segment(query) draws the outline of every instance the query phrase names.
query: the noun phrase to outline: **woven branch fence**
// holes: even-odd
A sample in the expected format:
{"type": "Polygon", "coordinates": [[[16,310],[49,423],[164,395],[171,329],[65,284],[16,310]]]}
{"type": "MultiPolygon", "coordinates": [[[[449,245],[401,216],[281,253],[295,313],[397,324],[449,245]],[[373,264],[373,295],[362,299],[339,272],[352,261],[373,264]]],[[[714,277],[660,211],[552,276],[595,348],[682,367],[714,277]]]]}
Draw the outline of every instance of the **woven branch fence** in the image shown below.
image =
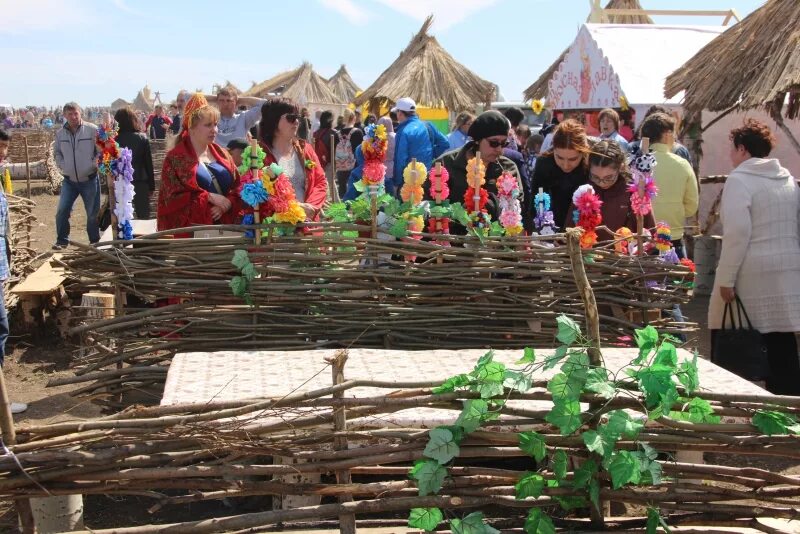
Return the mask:
{"type": "MultiPolygon", "coordinates": [[[[270,237],[272,229],[258,246],[243,234],[247,226],[208,227],[242,234],[211,239],[175,239],[182,231],[165,232],[104,248],[81,247],[61,261],[85,290],[119,289],[144,301],[168,304],[162,307],[130,309],[113,318],[83,321],[81,315],[98,315],[78,307],[71,333],[85,336],[73,380],[90,383],[76,392],[119,409],[125,405],[111,399],[122,392],[160,386],[173,354],[202,346],[204,350],[298,350],[320,348],[373,347],[399,349],[554,346],[556,317],[562,313],[577,319],[583,316],[583,305],[574,280],[564,236],[533,238],[486,238],[483,244],[475,238],[452,236],[453,247],[444,247],[420,240],[390,241],[345,235],[370,232],[368,227],[318,223],[305,234],[270,237]],[[241,274],[231,261],[237,250],[246,251],[257,273],[246,291],[252,305],[232,294],[230,279],[241,274]]],[[[645,318],[664,331],[678,333],[693,329],[695,325],[651,316],[688,300],[693,274],[684,266],[667,264],[654,257],[624,257],[608,249],[595,249],[585,264],[600,310],[602,341],[615,343],[643,325],[645,318]]]]}

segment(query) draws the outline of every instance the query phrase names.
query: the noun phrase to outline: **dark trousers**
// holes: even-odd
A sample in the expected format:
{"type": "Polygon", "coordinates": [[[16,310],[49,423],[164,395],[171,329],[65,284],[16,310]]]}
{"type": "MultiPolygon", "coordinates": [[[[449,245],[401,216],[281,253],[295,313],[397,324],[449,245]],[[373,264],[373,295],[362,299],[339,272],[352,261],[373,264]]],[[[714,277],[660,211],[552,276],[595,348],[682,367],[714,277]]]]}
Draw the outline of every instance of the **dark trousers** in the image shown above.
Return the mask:
{"type": "Polygon", "coordinates": [[[150,190],[148,182],[134,182],[134,192],[133,205],[136,218],[140,220],[146,219],[150,219],[150,196],[149,198],[150,190]]]}
{"type": "Polygon", "coordinates": [[[348,181],[352,170],[347,170],[345,171],[336,171],[336,183],[339,194],[339,199],[344,198],[347,190],[348,181]]]}
{"type": "Polygon", "coordinates": [[[683,259],[686,258],[685,246],[682,238],[678,240],[673,240],[672,243],[676,253],[679,259],[683,259]]]}
{"type": "MultiPolygon", "coordinates": [[[[767,351],[767,360],[769,364],[769,374],[765,381],[767,390],[774,394],[800,396],[800,358],[795,334],[790,332],[775,332],[762,334],[762,338],[767,351]]],[[[714,348],[717,334],[721,330],[711,330],[711,353],[714,354],[714,348]]]]}

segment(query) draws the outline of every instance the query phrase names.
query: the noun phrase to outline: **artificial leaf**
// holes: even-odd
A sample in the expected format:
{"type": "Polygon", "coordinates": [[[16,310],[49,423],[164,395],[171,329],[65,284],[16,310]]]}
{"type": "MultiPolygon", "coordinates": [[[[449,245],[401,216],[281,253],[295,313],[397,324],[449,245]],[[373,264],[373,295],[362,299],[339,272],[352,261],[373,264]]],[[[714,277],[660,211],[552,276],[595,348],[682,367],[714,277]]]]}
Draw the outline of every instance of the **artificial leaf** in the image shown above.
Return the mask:
{"type": "Polygon", "coordinates": [[[663,480],[663,468],[660,462],[654,461],[648,461],[644,466],[641,483],[649,485],[660,485],[663,480]]]}
{"type": "Polygon", "coordinates": [[[687,403],[686,403],[681,411],[670,411],[669,416],[676,420],[688,421],[694,423],[705,423],[718,424],[720,421],[720,417],[714,414],[714,410],[710,403],[704,399],[700,398],[693,398],[687,403]]]}
{"type": "Polygon", "coordinates": [[[519,445],[520,449],[534,458],[537,462],[541,462],[546,457],[546,445],[543,437],[536,432],[532,431],[518,433],[519,445]]]}
{"type": "Polygon", "coordinates": [[[435,531],[438,525],[443,519],[443,513],[437,508],[413,508],[410,512],[408,523],[409,527],[422,529],[427,532],[435,531]]]}
{"type": "Polygon", "coordinates": [[[487,415],[488,411],[488,404],[485,400],[479,399],[465,401],[462,411],[455,423],[457,425],[462,427],[466,433],[470,433],[476,430],[487,415]]]}
{"type": "Polygon", "coordinates": [[[494,350],[489,350],[482,356],[481,356],[476,364],[475,368],[471,374],[476,375],[481,367],[483,367],[488,364],[493,362],[494,354],[494,350]]]}
{"type": "Polygon", "coordinates": [[[349,221],[350,217],[347,208],[346,204],[343,202],[338,202],[329,205],[325,210],[324,208],[324,214],[327,219],[330,219],[335,222],[345,222],[349,221]]]}
{"type": "Polygon", "coordinates": [[[602,368],[593,368],[588,371],[586,378],[586,381],[584,385],[584,389],[597,394],[607,399],[612,398],[616,393],[616,389],[613,382],[608,380],[608,373],[606,369],[602,368]]]}
{"type": "Polygon", "coordinates": [[[524,532],[527,534],[555,534],[555,527],[550,517],[542,512],[541,508],[531,508],[524,524],[524,532]]]}
{"type": "Polygon", "coordinates": [[[698,389],[700,384],[697,365],[698,353],[699,352],[695,351],[692,360],[682,362],[679,367],[678,378],[681,383],[690,395],[698,389]]]}
{"type": "Polygon", "coordinates": [[[240,270],[245,266],[250,263],[249,255],[246,250],[238,249],[234,251],[233,257],[231,263],[240,270]]]}
{"type": "Polygon", "coordinates": [[[600,455],[606,460],[609,458],[614,449],[615,440],[612,438],[599,432],[592,430],[588,430],[582,433],[582,437],[587,449],[600,455]]]}
{"type": "Polygon", "coordinates": [[[388,231],[389,234],[398,239],[401,239],[407,237],[409,233],[407,227],[407,221],[404,219],[397,219],[391,226],[388,231]]]}
{"type": "Polygon", "coordinates": [[[613,489],[618,489],[624,485],[630,483],[635,484],[639,482],[641,477],[640,468],[640,463],[636,456],[629,451],[621,450],[613,453],[608,468],[608,470],[611,475],[613,489]]]}
{"type": "Polygon", "coordinates": [[[647,510],[646,534],[656,534],[659,524],[660,515],[659,511],[651,507],[650,506],[647,510]]]}
{"type": "Polygon", "coordinates": [[[553,368],[567,355],[569,347],[565,345],[562,345],[556,348],[554,355],[546,358],[546,362],[543,369],[548,370],[553,368]]]}
{"type": "Polygon", "coordinates": [[[587,459],[582,463],[580,467],[575,470],[572,484],[574,488],[579,489],[586,488],[593,478],[594,474],[598,471],[598,467],[595,461],[591,459],[587,459]]]}
{"type": "Polygon", "coordinates": [[[566,476],[568,468],[568,456],[564,450],[558,449],[553,456],[553,471],[556,479],[560,481],[564,479],[566,476]]]}
{"type": "Polygon", "coordinates": [[[450,525],[452,534],[500,534],[499,531],[484,523],[484,517],[482,512],[473,512],[467,516],[462,520],[455,519],[451,520],[450,525]]]}
{"type": "Polygon", "coordinates": [[[579,400],[582,391],[583,382],[571,378],[563,373],[559,373],[548,381],[547,389],[551,392],[554,400],[579,400]]]}
{"type": "MultiPolygon", "coordinates": [[[[453,440],[456,444],[460,444],[466,436],[466,432],[462,426],[454,425],[442,425],[436,428],[445,429],[451,432],[453,436],[453,440]]],[[[494,413],[489,415],[495,415],[494,413]]]]}
{"type": "Polygon", "coordinates": [[[560,506],[563,510],[568,511],[587,507],[587,501],[585,497],[579,496],[568,496],[564,497],[558,496],[553,496],[554,500],[558,502],[560,506]]]}
{"type": "Polygon", "coordinates": [[[517,365],[530,364],[535,363],[535,352],[533,348],[529,347],[524,347],[524,353],[522,358],[516,362],[517,365]]]}
{"type": "Polygon", "coordinates": [[[636,343],[639,348],[639,356],[631,363],[634,365],[639,365],[645,362],[647,357],[657,345],[659,337],[656,329],[653,326],[649,325],[642,329],[635,330],[635,339],[636,343]]]}
{"type": "Polygon", "coordinates": [[[608,414],[608,421],[605,426],[608,430],[608,435],[612,437],[616,440],[623,436],[631,438],[635,438],[644,426],[642,422],[636,420],[631,417],[628,412],[621,410],[614,410],[608,414]]]}
{"type": "Polygon", "coordinates": [[[569,345],[573,344],[578,338],[581,332],[578,324],[572,319],[565,315],[561,315],[557,317],[557,326],[558,328],[556,337],[562,344],[569,345]]]}
{"type": "Polygon", "coordinates": [[[562,372],[568,375],[571,379],[578,380],[583,385],[585,382],[589,371],[591,367],[590,361],[588,355],[585,350],[580,350],[578,351],[570,351],[566,360],[561,368],[562,372]]]}
{"type": "Polygon", "coordinates": [[[552,409],[546,416],[546,421],[559,428],[562,435],[569,435],[576,431],[582,425],[580,402],[573,400],[564,400],[562,401],[554,401],[554,405],[552,409]]]}
{"type": "Polygon", "coordinates": [[[255,279],[258,273],[255,267],[252,263],[248,263],[248,264],[244,266],[241,270],[243,276],[247,281],[251,281],[255,279]]]}
{"type": "Polygon", "coordinates": [[[241,276],[234,276],[229,282],[233,295],[239,297],[244,297],[247,292],[247,282],[245,278],[241,276]]]}
{"type": "Polygon", "coordinates": [[[639,445],[642,449],[645,458],[652,461],[657,459],[658,455],[658,451],[647,443],[643,442],[639,442],[639,445]]]}
{"type": "Polygon", "coordinates": [[[769,436],[774,435],[796,434],[800,433],[800,426],[794,417],[777,411],[770,411],[758,410],[752,418],[752,424],[758,428],[762,433],[769,436]]]}
{"type": "Polygon", "coordinates": [[[530,497],[538,498],[541,494],[545,486],[544,478],[540,474],[531,472],[525,472],[518,482],[515,485],[516,499],[521,500],[530,497]]]}
{"type": "Polygon", "coordinates": [[[452,206],[452,216],[453,220],[457,222],[463,226],[468,226],[470,221],[470,216],[464,208],[462,204],[458,203],[454,203],[452,206]]]}
{"type": "Polygon", "coordinates": [[[529,375],[518,371],[510,371],[506,370],[504,374],[504,379],[503,383],[504,387],[523,393],[524,393],[531,389],[532,385],[532,381],[529,375]]]}
{"type": "Polygon", "coordinates": [[[504,379],[506,369],[504,364],[492,361],[478,367],[472,374],[480,381],[489,382],[502,383],[504,379]]]}
{"type": "Polygon", "coordinates": [[[673,392],[675,393],[675,398],[677,398],[677,391],[672,380],[673,371],[670,367],[659,365],[653,365],[640,370],[636,373],[639,380],[640,387],[645,394],[645,404],[648,409],[654,408],[663,401],[662,397],[667,394],[673,392]]]}
{"type": "Polygon", "coordinates": [[[461,374],[448,378],[442,385],[432,389],[433,394],[440,394],[454,392],[457,388],[464,387],[470,384],[471,378],[465,374],[461,374]]]}
{"type": "Polygon", "coordinates": [[[599,482],[596,478],[592,478],[589,483],[589,494],[590,500],[597,510],[600,511],[600,486],[599,482]]]}
{"type": "Polygon", "coordinates": [[[653,361],[653,365],[663,365],[675,370],[677,367],[677,351],[675,346],[671,343],[667,342],[663,342],[658,348],[656,355],[653,361]]]}
{"type": "Polygon", "coordinates": [[[410,477],[416,480],[420,496],[425,496],[431,494],[436,494],[441,489],[443,482],[447,475],[447,469],[434,460],[422,460],[417,462],[410,472],[410,477]]]}
{"type": "Polygon", "coordinates": [[[441,464],[446,464],[459,454],[459,447],[455,440],[451,431],[443,428],[434,428],[429,433],[430,438],[423,452],[425,456],[436,460],[441,464]]]}

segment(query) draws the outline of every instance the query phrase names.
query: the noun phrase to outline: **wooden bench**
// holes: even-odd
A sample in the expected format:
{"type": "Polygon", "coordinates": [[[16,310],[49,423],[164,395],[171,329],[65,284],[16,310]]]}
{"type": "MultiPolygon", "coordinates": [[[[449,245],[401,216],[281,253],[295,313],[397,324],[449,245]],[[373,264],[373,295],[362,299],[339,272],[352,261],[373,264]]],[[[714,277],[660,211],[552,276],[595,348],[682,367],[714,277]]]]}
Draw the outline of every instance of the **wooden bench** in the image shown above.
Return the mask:
{"type": "MultiPolygon", "coordinates": [[[[65,270],[54,261],[59,260],[63,255],[57,253],[21,282],[11,289],[11,293],[18,296],[23,316],[23,322],[27,327],[44,325],[46,310],[54,310],[68,302],[63,286],[66,276],[65,270]]],[[[62,321],[59,318],[59,329],[62,321]]]]}

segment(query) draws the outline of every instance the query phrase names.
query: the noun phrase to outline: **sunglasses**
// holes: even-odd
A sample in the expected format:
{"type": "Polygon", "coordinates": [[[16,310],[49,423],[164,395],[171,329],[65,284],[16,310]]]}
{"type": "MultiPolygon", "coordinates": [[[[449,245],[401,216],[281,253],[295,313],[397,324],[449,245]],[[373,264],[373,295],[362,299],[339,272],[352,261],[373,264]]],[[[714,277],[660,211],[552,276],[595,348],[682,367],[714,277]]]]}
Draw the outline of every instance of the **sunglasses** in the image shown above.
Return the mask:
{"type": "Polygon", "coordinates": [[[611,184],[615,182],[618,178],[618,173],[614,173],[613,175],[603,177],[599,177],[593,174],[590,174],[590,179],[594,182],[600,184],[611,184]]]}
{"type": "Polygon", "coordinates": [[[285,118],[287,122],[292,123],[299,121],[300,116],[297,114],[291,113],[289,113],[284,115],[285,118]]]}
{"type": "Polygon", "coordinates": [[[509,141],[506,139],[502,141],[494,140],[487,140],[488,145],[492,148],[496,148],[501,147],[505,148],[509,145],[509,141]]]}

